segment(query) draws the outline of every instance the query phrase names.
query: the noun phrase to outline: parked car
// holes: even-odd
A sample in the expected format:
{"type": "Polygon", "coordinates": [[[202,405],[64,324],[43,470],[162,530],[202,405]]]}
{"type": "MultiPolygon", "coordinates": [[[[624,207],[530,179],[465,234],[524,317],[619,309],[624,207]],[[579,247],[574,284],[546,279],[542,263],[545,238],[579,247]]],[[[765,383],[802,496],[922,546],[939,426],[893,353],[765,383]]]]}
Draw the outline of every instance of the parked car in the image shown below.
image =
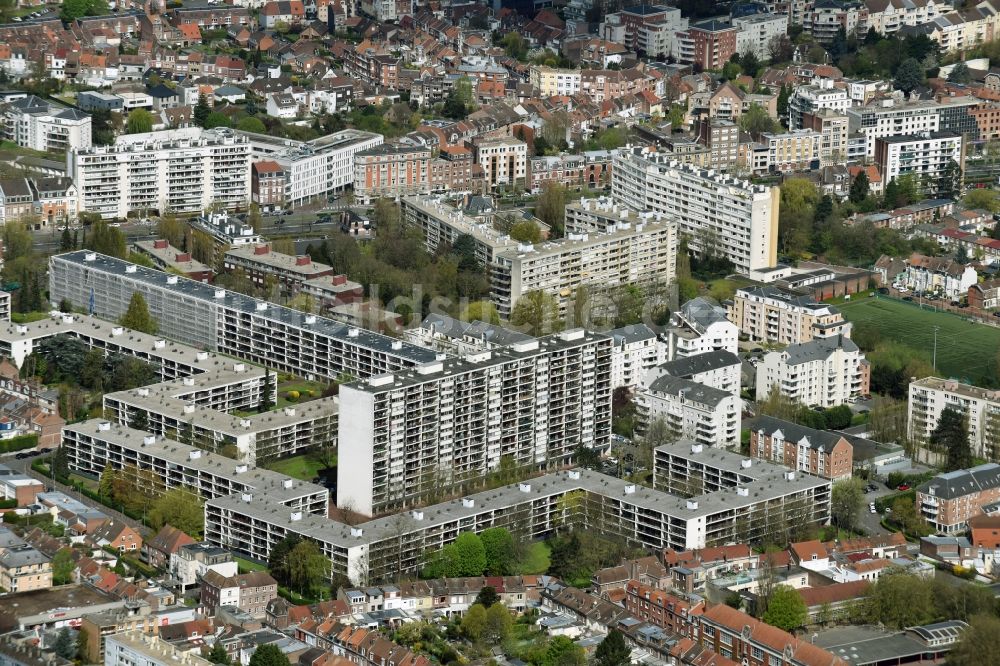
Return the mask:
{"type": "Polygon", "coordinates": [[[911,488],[910,487],[909,485],[904,483],[904,484],[899,485],[896,490],[903,491],[907,491],[911,488]]]}

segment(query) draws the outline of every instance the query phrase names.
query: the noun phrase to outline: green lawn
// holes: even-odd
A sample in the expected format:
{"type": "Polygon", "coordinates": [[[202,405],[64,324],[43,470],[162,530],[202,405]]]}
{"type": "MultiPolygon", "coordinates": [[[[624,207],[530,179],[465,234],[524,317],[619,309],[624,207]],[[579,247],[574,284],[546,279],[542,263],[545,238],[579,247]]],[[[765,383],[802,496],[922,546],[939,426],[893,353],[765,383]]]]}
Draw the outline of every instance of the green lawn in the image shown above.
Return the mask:
{"type": "Polygon", "coordinates": [[[325,388],[325,384],[319,382],[302,380],[300,381],[294,381],[280,382],[278,385],[278,395],[277,408],[282,408],[286,406],[293,406],[300,403],[319,398],[325,388]],[[293,390],[300,392],[300,396],[296,401],[289,400],[287,396],[288,392],[293,390]],[[316,395],[311,398],[308,393],[311,389],[316,395]]]}
{"type": "Polygon", "coordinates": [[[315,460],[308,454],[303,454],[296,456],[277,460],[268,464],[267,467],[273,471],[306,481],[311,481],[321,473],[319,472],[325,468],[321,463],[315,460]]]}
{"type": "Polygon", "coordinates": [[[550,565],[550,549],[546,543],[538,541],[531,544],[527,547],[524,557],[519,566],[519,573],[523,575],[529,575],[542,574],[546,573],[550,565]]]}
{"type": "Polygon", "coordinates": [[[246,559],[234,556],[233,560],[237,562],[239,571],[242,572],[267,571],[267,567],[265,565],[246,559]]]}
{"type": "Polygon", "coordinates": [[[937,360],[938,374],[948,377],[971,381],[992,373],[1000,343],[1000,329],[970,322],[954,314],[922,308],[915,304],[884,298],[870,298],[837,306],[851,323],[872,322],[877,325],[883,339],[897,341],[926,352],[930,357],[934,343],[934,326],[940,327],[937,334],[937,360]]]}

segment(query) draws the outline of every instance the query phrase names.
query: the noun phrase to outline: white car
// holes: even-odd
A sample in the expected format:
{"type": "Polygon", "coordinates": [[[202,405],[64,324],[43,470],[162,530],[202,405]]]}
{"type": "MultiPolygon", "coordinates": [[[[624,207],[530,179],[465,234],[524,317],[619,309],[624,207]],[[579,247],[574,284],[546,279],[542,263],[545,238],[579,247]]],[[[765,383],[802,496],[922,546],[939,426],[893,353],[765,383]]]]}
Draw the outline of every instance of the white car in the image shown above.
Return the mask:
{"type": "Polygon", "coordinates": [[[870,509],[870,513],[873,514],[877,514],[877,511],[875,507],[871,505],[870,509]]]}

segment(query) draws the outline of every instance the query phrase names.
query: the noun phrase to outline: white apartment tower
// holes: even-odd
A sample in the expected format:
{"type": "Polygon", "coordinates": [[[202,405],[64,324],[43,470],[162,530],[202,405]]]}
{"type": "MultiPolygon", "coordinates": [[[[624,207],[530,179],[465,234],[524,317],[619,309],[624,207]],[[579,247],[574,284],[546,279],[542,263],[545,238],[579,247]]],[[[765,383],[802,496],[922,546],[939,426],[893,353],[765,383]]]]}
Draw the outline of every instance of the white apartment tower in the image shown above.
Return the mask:
{"type": "Polygon", "coordinates": [[[415,502],[498,469],[505,457],[521,468],[538,469],[570,460],[579,446],[603,448],[608,445],[611,432],[611,338],[578,329],[510,345],[506,349],[420,365],[410,371],[382,375],[344,385],[340,389],[340,410],[352,416],[339,421],[339,442],[350,442],[351,456],[342,456],[338,471],[338,504],[368,515],[415,502]]]}
{"type": "Polygon", "coordinates": [[[715,251],[731,261],[737,271],[744,272],[774,266],[777,262],[778,216],[780,201],[778,188],[755,185],[726,174],[682,164],[658,153],[644,154],[639,149],[624,150],[614,159],[612,175],[612,196],[616,202],[634,210],[658,213],[678,222],[678,231],[687,237],[690,248],[697,252],[715,251]]]}
{"type": "Polygon", "coordinates": [[[182,128],[182,129],[122,136],[113,145],[74,150],[67,154],[67,171],[79,191],[81,211],[97,213],[106,218],[123,218],[133,211],[201,212],[216,204],[231,208],[247,205],[250,200],[250,147],[246,139],[229,129],[182,128]]]}

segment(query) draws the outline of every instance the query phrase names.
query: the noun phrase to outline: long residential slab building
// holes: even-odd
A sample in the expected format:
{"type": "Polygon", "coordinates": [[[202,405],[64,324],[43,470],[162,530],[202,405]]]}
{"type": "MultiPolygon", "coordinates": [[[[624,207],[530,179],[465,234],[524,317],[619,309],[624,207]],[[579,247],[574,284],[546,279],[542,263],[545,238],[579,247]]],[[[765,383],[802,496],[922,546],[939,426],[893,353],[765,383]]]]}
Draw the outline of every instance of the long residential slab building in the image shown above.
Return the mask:
{"type": "Polygon", "coordinates": [[[207,500],[205,508],[205,540],[252,559],[266,561],[273,546],[292,533],[314,540],[332,561],[332,572],[348,575],[355,584],[367,584],[418,571],[424,565],[426,553],[438,550],[464,532],[478,532],[493,526],[507,527],[520,541],[543,537],[559,526],[573,525],[579,529],[589,529],[648,548],[686,550],[764,537],[778,525],[824,523],[829,519],[831,481],[762,461],[752,461],[727,450],[703,448],[686,440],[656,449],[656,490],[583,469],[562,471],[351,526],[312,514],[298,515],[260,495],[231,495],[207,500]],[[697,484],[703,489],[692,498],[671,493],[697,484]]]}
{"type": "Polygon", "coordinates": [[[662,153],[648,153],[638,149],[623,150],[614,158],[612,170],[612,196],[615,202],[636,211],[660,213],[667,219],[677,220],[679,232],[687,237],[690,248],[702,255],[713,254],[726,257],[740,273],[772,267],[777,263],[778,222],[780,199],[780,188],[756,185],[728,174],[683,164],[662,153]]]}
{"type": "Polygon", "coordinates": [[[608,201],[575,202],[566,206],[567,237],[532,244],[519,242],[498,231],[488,222],[480,222],[430,196],[410,196],[402,199],[404,221],[423,232],[428,251],[435,252],[445,242],[453,243],[461,235],[471,236],[476,244],[476,256],[485,265],[490,277],[491,299],[501,317],[509,318],[520,298],[531,291],[541,291],[554,297],[564,313],[579,286],[588,286],[599,290],[627,284],[666,283],[675,279],[678,230],[676,223],[656,212],[639,213],[608,201]]]}
{"type": "Polygon", "coordinates": [[[91,146],[74,149],[67,153],[67,173],[73,180],[79,194],[81,211],[100,214],[104,219],[124,218],[131,212],[201,212],[214,205],[230,208],[245,206],[250,199],[250,143],[235,131],[223,128],[204,130],[197,127],[121,136],[111,146],[91,146]]]}
{"type": "Polygon", "coordinates": [[[254,414],[267,394],[272,405],[276,404],[277,393],[273,374],[261,367],[151,335],[123,328],[118,325],[80,314],[54,313],[50,318],[24,324],[9,324],[0,328],[0,355],[11,359],[18,367],[45,340],[58,336],[73,337],[108,354],[122,354],[142,360],[156,368],[162,381],[142,387],[104,394],[103,403],[106,417],[123,426],[140,422],[159,436],[167,436],[217,452],[225,452],[249,463],[299,453],[321,443],[337,441],[338,397],[328,397],[254,414]]]}
{"type": "Polygon", "coordinates": [[[127,310],[133,292],[142,293],[162,336],[193,346],[222,353],[310,379],[335,379],[345,373],[359,378],[398,370],[439,360],[439,353],[384,336],[178,276],[150,269],[115,258],[87,251],[76,251],[51,257],[49,263],[50,298],[55,302],[65,299],[103,319],[116,320],[127,310]]]}

